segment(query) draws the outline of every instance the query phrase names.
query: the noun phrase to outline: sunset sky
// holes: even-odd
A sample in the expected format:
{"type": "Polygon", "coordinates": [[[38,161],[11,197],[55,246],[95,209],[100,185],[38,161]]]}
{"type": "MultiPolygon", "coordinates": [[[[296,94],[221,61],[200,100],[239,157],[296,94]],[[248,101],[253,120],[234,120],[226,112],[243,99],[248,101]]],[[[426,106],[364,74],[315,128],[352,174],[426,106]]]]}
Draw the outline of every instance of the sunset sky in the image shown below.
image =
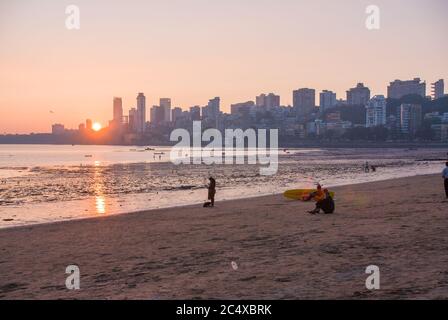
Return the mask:
{"type": "Polygon", "coordinates": [[[75,128],[87,118],[106,124],[112,117],[113,96],[122,97],[125,111],[135,106],[137,93],[144,92],[147,98],[147,119],[151,105],[158,104],[159,97],[171,97],[174,105],[186,109],[193,105],[205,105],[210,98],[220,95],[223,110],[228,112],[230,103],[252,100],[262,92],[280,94],[282,104],[292,104],[292,90],[303,87],[334,90],[340,98],[345,98],[345,90],[360,81],[370,87],[373,94],[385,94],[388,81],[420,77],[429,83],[442,78],[448,81],[447,0],[164,0],[128,1],[96,0],[0,0],[0,133],[50,132],[52,123],[63,123],[69,128],[75,128]],[[81,30],[68,30],[65,26],[65,7],[71,3],[80,7],[81,30]],[[381,8],[381,30],[370,31],[365,28],[366,7],[373,4],[381,8]]]}

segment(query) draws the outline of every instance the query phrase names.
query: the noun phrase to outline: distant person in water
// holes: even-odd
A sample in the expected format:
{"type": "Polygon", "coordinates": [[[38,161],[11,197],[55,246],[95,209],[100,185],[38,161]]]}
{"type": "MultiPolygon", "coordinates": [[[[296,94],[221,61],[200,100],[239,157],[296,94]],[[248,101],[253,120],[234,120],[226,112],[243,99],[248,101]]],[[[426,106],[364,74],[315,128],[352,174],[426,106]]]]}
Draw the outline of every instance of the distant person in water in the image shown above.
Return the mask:
{"type": "Polygon", "coordinates": [[[329,214],[333,213],[335,209],[335,205],[334,201],[331,196],[331,195],[328,190],[329,189],[324,189],[323,192],[325,196],[325,198],[316,202],[316,208],[313,210],[308,212],[312,214],[316,214],[319,213],[322,209],[325,214],[329,214]]]}
{"type": "Polygon", "coordinates": [[[442,176],[444,180],[444,186],[447,200],[448,198],[448,162],[446,162],[446,166],[442,172],[442,176]]]}
{"type": "Polygon", "coordinates": [[[210,181],[208,187],[208,200],[210,200],[210,206],[213,207],[214,207],[215,196],[216,192],[216,182],[214,178],[212,177],[210,177],[209,180],[210,181]]]}

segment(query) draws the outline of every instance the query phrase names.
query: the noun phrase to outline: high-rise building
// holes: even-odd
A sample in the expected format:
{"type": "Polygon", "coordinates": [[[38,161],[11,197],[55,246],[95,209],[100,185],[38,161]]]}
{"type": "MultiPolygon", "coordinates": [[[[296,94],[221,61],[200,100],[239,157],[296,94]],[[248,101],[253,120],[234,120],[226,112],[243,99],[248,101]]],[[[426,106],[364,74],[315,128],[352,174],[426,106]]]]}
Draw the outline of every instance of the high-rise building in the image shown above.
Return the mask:
{"type": "Polygon", "coordinates": [[[171,120],[171,99],[169,98],[160,98],[160,108],[161,106],[164,110],[164,121],[166,122],[170,122],[171,120]]]}
{"type": "Polygon", "coordinates": [[[88,130],[92,130],[92,120],[90,119],[86,119],[86,129],[88,130]]]}
{"type": "Polygon", "coordinates": [[[346,92],[347,100],[347,104],[350,105],[365,105],[370,99],[370,90],[367,86],[366,88],[363,83],[358,83],[355,88],[351,88],[346,92]]]}
{"type": "Polygon", "coordinates": [[[264,93],[256,97],[256,100],[255,105],[260,108],[262,108],[265,110],[270,110],[272,109],[280,106],[280,96],[273,93],[265,94],[264,93]]]}
{"type": "Polygon", "coordinates": [[[150,111],[150,120],[151,124],[155,125],[159,125],[164,122],[165,122],[165,108],[164,108],[160,106],[153,106],[150,111]]]}
{"type": "Polygon", "coordinates": [[[337,94],[333,92],[328,90],[323,90],[320,94],[320,111],[322,112],[326,110],[335,106],[337,102],[336,95],[337,94]]]}
{"type": "Polygon", "coordinates": [[[113,122],[117,124],[118,125],[122,124],[123,120],[123,115],[122,98],[118,97],[114,97],[113,100],[113,122]]]}
{"type": "Polygon", "coordinates": [[[171,118],[172,122],[175,122],[181,118],[183,113],[182,109],[178,107],[174,107],[176,108],[173,108],[172,112],[172,116],[171,118]]]}
{"type": "Polygon", "coordinates": [[[247,101],[247,102],[232,104],[231,107],[231,113],[232,115],[236,114],[240,114],[245,112],[249,112],[255,105],[254,101],[247,101]]]}
{"type": "Polygon", "coordinates": [[[431,90],[432,95],[433,99],[438,99],[443,97],[444,95],[444,81],[445,80],[441,79],[431,84],[432,89],[431,90]]]}
{"type": "Polygon", "coordinates": [[[400,129],[401,133],[410,135],[414,135],[421,126],[422,124],[422,106],[415,104],[401,104],[399,109],[400,129]]]}
{"type": "Polygon", "coordinates": [[[201,120],[201,110],[200,106],[192,106],[194,107],[190,107],[190,116],[192,121],[197,121],[201,120]]]}
{"type": "Polygon", "coordinates": [[[301,88],[293,91],[293,107],[296,111],[298,116],[305,116],[310,114],[316,111],[315,96],[315,90],[307,88],[301,88]]]}
{"type": "Polygon", "coordinates": [[[220,111],[220,100],[219,96],[209,100],[207,106],[203,107],[202,110],[202,117],[203,119],[216,120],[218,119],[220,111]]]}
{"type": "Polygon", "coordinates": [[[129,110],[128,123],[128,127],[130,132],[137,132],[137,110],[136,108],[132,108],[129,110]]]}
{"type": "Polygon", "coordinates": [[[63,124],[53,124],[52,127],[52,134],[55,135],[59,135],[64,134],[65,130],[65,128],[63,124]]]}
{"type": "Polygon", "coordinates": [[[136,131],[142,134],[145,130],[146,122],[146,99],[143,93],[138,93],[137,100],[137,110],[136,127],[136,131]]]}
{"type": "Polygon", "coordinates": [[[412,80],[408,80],[404,81],[400,80],[396,80],[390,83],[387,89],[388,91],[387,97],[394,99],[400,99],[404,96],[413,94],[415,95],[419,95],[422,97],[426,96],[426,82],[421,82],[420,78],[415,78],[412,80]]]}
{"type": "Polygon", "coordinates": [[[376,95],[367,102],[366,107],[366,127],[372,127],[386,125],[386,98],[382,95],[376,95]]]}

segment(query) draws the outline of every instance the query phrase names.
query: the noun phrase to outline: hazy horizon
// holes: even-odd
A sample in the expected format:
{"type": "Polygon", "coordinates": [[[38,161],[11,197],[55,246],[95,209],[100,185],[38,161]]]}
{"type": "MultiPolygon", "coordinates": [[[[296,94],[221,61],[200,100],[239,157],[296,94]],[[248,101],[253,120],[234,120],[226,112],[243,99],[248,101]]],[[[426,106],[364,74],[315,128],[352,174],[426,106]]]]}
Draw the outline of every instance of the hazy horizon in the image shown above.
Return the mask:
{"type": "Polygon", "coordinates": [[[114,96],[122,97],[124,112],[135,106],[138,92],[145,92],[148,120],[150,107],[158,103],[160,97],[171,97],[173,107],[187,108],[194,105],[205,105],[210,98],[221,96],[221,110],[229,112],[229,104],[253,100],[257,94],[273,92],[280,95],[282,105],[292,104],[292,90],[305,87],[316,88],[316,103],[320,91],[326,89],[336,91],[338,98],[345,98],[345,91],[360,81],[371,89],[372,95],[385,93],[389,81],[418,77],[427,82],[427,95],[430,91],[429,84],[441,78],[448,79],[447,43],[445,39],[448,22],[444,16],[448,8],[446,0],[415,0],[377,1],[349,0],[343,2],[316,0],[244,0],[208,1],[202,0],[102,1],[0,0],[0,133],[50,132],[51,123],[63,123],[68,128],[75,128],[87,118],[106,124],[112,117],[112,101],[114,96]],[[376,4],[381,10],[381,29],[370,31],[365,28],[366,6],[376,4]],[[65,29],[66,5],[80,6],[81,30],[65,29]]]}

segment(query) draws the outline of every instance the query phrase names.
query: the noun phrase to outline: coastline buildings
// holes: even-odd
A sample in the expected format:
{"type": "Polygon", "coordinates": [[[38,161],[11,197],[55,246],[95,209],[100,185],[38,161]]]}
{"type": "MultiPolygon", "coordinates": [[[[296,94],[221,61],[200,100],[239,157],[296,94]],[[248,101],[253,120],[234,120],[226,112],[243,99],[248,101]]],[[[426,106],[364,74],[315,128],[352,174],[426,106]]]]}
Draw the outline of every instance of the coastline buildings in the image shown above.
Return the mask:
{"type": "Polygon", "coordinates": [[[386,98],[382,95],[376,95],[367,102],[366,107],[366,127],[373,127],[386,125],[386,98]]]}
{"type": "Polygon", "coordinates": [[[366,88],[363,83],[358,83],[355,88],[351,88],[346,92],[347,100],[347,104],[350,105],[364,105],[369,101],[370,97],[370,90],[367,86],[366,88]]]}
{"type": "Polygon", "coordinates": [[[293,108],[300,119],[307,116],[314,112],[316,108],[315,97],[315,89],[303,88],[293,91],[293,108]]]}
{"type": "Polygon", "coordinates": [[[163,120],[164,122],[169,123],[171,120],[171,99],[169,98],[160,98],[160,102],[159,104],[161,108],[163,108],[164,115],[163,120]]]}
{"type": "Polygon", "coordinates": [[[431,84],[431,92],[433,99],[438,99],[444,97],[444,80],[442,79],[439,80],[431,84]]]}
{"type": "Polygon", "coordinates": [[[400,99],[404,96],[413,94],[415,95],[419,95],[422,97],[426,96],[426,82],[421,82],[420,78],[415,78],[412,80],[406,80],[404,81],[400,80],[396,80],[390,83],[387,89],[387,97],[394,99],[400,99]]]}
{"type": "Polygon", "coordinates": [[[422,124],[422,106],[415,104],[401,104],[399,110],[399,119],[400,129],[401,133],[409,135],[414,136],[420,128],[422,124]]]}
{"type": "Polygon", "coordinates": [[[263,109],[267,111],[280,106],[280,96],[273,93],[265,94],[264,93],[256,97],[256,100],[255,105],[259,108],[263,109]]]}
{"type": "Polygon", "coordinates": [[[333,92],[328,90],[324,90],[319,94],[320,100],[319,106],[320,108],[320,112],[322,113],[327,109],[334,107],[337,104],[336,93],[333,92]]]}
{"type": "Polygon", "coordinates": [[[136,132],[141,133],[145,132],[146,120],[146,98],[143,93],[138,93],[137,100],[137,109],[135,122],[135,126],[136,132]]]}

